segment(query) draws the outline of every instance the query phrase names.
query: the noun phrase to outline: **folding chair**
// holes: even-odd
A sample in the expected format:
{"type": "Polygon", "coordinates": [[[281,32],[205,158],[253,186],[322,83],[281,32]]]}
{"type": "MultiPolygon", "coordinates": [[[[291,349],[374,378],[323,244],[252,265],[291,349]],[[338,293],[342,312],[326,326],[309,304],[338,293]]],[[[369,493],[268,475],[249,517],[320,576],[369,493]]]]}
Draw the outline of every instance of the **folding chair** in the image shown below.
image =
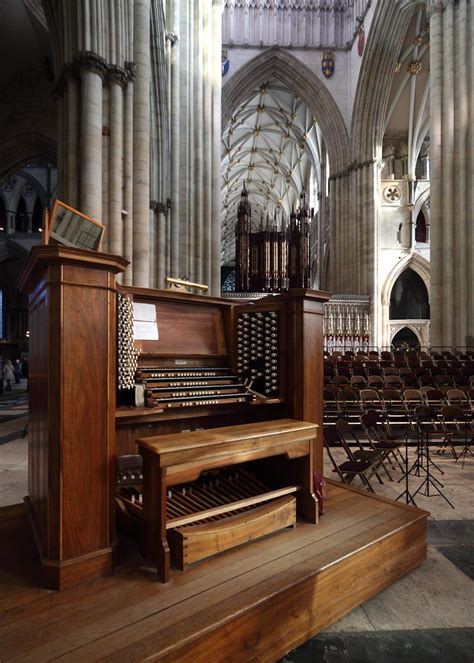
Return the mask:
{"type": "Polygon", "coordinates": [[[392,425],[408,424],[408,416],[406,407],[401,394],[398,389],[391,387],[387,387],[382,390],[382,397],[385,413],[389,427],[392,425]]]}
{"type": "Polygon", "coordinates": [[[355,476],[360,476],[361,480],[367,487],[369,491],[375,493],[368,479],[365,475],[371,468],[372,464],[369,460],[347,460],[338,464],[331,450],[331,444],[334,446],[341,444],[339,433],[335,427],[324,427],[323,432],[323,436],[324,446],[333,466],[333,472],[337,473],[342,483],[347,484],[351,483],[355,476]]]}
{"type": "Polygon", "coordinates": [[[336,428],[339,434],[341,444],[343,447],[349,460],[368,460],[372,466],[372,472],[377,478],[380,484],[384,484],[377,470],[381,465],[391,480],[389,473],[383,465],[383,453],[372,448],[366,450],[355,434],[347,420],[343,419],[339,419],[336,423],[336,428]],[[354,450],[350,447],[351,442],[355,448],[354,450]]]}
{"type": "Polygon", "coordinates": [[[385,380],[387,388],[388,387],[396,389],[400,389],[403,385],[402,381],[398,375],[386,375],[385,380]]]}
{"type": "Polygon", "coordinates": [[[363,411],[362,405],[360,399],[360,392],[358,388],[352,387],[346,387],[339,392],[339,409],[342,416],[354,419],[358,421],[360,415],[363,411]]]}
{"type": "Polygon", "coordinates": [[[377,375],[369,375],[367,381],[367,385],[369,389],[382,389],[385,385],[384,379],[381,376],[377,375]]]}
{"type": "Polygon", "coordinates": [[[469,434],[470,427],[467,426],[466,413],[459,406],[453,405],[445,405],[442,410],[442,414],[443,430],[445,435],[443,448],[439,449],[437,453],[444,453],[446,447],[450,447],[453,457],[457,460],[459,456],[456,452],[454,447],[462,445],[463,447],[467,447],[466,440],[466,435],[473,434],[471,430],[469,434]]]}
{"type": "Polygon", "coordinates": [[[448,405],[457,406],[461,408],[463,412],[470,410],[470,405],[469,400],[465,392],[459,389],[448,389],[446,393],[446,398],[448,405]]]}
{"type": "Polygon", "coordinates": [[[365,411],[372,409],[382,413],[384,412],[383,402],[378,392],[373,389],[365,389],[360,391],[360,395],[363,407],[365,411]]]}
{"type": "Polygon", "coordinates": [[[432,388],[428,388],[424,393],[425,402],[428,407],[433,408],[437,415],[439,415],[442,413],[442,409],[446,404],[446,400],[443,393],[439,390],[432,388]]]}
{"type": "Polygon", "coordinates": [[[393,463],[396,462],[403,473],[404,467],[401,461],[405,461],[400,450],[404,443],[402,439],[392,435],[387,430],[383,422],[380,421],[378,413],[373,410],[370,410],[361,416],[361,424],[369,442],[373,449],[382,451],[387,459],[392,463],[392,468],[395,469],[393,463]],[[394,456],[391,462],[388,456],[394,456]]]}
{"type": "Polygon", "coordinates": [[[425,404],[423,396],[418,389],[405,389],[403,393],[403,398],[406,408],[408,414],[410,418],[414,411],[417,406],[424,406],[425,404]]]}

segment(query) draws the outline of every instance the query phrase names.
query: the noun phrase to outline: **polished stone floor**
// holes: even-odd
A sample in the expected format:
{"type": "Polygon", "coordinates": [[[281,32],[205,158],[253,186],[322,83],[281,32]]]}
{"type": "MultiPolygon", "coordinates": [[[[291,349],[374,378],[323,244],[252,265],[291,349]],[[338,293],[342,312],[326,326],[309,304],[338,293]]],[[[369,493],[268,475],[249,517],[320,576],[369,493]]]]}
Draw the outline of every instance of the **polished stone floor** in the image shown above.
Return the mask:
{"type": "MultiPolygon", "coordinates": [[[[474,457],[467,456],[464,467],[448,454],[439,455],[434,452],[432,457],[444,474],[433,468],[433,476],[443,482],[442,492],[453,503],[454,509],[434,489],[429,497],[420,493],[416,497],[417,505],[431,512],[428,524],[428,559],[424,564],[297,649],[287,654],[281,663],[474,663],[474,457]]],[[[25,382],[15,386],[12,393],[0,395],[0,506],[21,502],[27,491],[27,437],[23,437],[27,420],[27,395],[25,382]]],[[[405,488],[404,482],[398,483],[402,472],[394,469],[392,482],[382,475],[383,485],[372,479],[372,484],[377,493],[395,499],[405,488]]],[[[412,494],[422,482],[424,477],[410,476],[409,489],[412,494]]],[[[330,461],[326,458],[325,475],[335,477],[330,461]]],[[[343,460],[342,452],[335,450],[336,462],[343,460]]],[[[415,448],[409,450],[410,463],[415,459],[415,448]]],[[[353,485],[361,485],[357,478],[353,485]]]]}

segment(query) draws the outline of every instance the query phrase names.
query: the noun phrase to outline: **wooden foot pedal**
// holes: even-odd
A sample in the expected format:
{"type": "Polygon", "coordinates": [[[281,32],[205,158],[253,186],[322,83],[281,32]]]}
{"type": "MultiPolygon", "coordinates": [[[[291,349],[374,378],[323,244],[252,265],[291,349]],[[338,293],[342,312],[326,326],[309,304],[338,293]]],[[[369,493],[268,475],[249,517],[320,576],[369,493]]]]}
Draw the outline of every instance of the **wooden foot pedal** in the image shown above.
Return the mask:
{"type": "Polygon", "coordinates": [[[296,524],[296,499],[290,494],[247,511],[231,515],[227,514],[222,518],[213,522],[195,523],[167,531],[172,563],[182,571],[192,563],[279,530],[296,524]]]}

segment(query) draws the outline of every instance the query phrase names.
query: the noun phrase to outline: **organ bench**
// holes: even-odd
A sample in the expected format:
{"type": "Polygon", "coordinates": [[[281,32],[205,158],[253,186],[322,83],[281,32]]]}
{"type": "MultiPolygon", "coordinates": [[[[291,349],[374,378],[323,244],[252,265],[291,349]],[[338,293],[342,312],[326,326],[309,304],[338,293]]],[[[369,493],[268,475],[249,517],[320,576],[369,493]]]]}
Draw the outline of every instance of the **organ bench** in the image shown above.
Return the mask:
{"type": "Polygon", "coordinates": [[[313,464],[312,459],[313,440],[316,435],[316,425],[289,419],[280,420],[141,439],[137,441],[143,461],[144,554],[156,564],[159,578],[164,582],[169,580],[170,555],[181,570],[188,564],[269,533],[296,524],[296,511],[308,521],[318,523],[318,504],[312,489],[313,464]],[[208,475],[199,485],[198,480],[202,473],[226,467],[226,474],[219,473],[208,475]],[[279,462],[261,463],[276,458],[279,462]]]}

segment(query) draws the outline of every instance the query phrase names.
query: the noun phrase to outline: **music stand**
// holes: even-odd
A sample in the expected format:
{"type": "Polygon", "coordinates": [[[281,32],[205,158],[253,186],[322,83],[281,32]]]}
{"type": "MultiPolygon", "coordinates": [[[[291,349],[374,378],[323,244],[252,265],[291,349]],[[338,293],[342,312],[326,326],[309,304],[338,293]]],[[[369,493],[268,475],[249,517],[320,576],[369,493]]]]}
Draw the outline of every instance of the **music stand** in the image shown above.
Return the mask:
{"type": "MultiPolygon", "coordinates": [[[[421,484],[413,494],[413,499],[419,493],[428,497],[435,497],[440,496],[454,509],[455,507],[440,489],[444,487],[442,483],[434,477],[432,477],[430,468],[432,465],[439,469],[436,465],[430,458],[429,443],[429,439],[430,431],[423,432],[423,422],[427,422],[433,419],[436,414],[432,408],[425,407],[421,407],[414,413],[414,417],[417,421],[417,426],[420,438],[420,444],[424,449],[424,453],[426,460],[426,467],[423,468],[426,474],[425,478],[421,484]],[[430,492],[430,488],[436,492],[434,494],[430,492]],[[425,434],[426,436],[425,440],[422,439],[425,434]],[[424,488],[424,492],[420,491],[424,488]]],[[[438,431],[434,432],[438,435],[438,431]]]]}
{"type": "Polygon", "coordinates": [[[416,507],[417,506],[415,502],[414,497],[409,490],[409,478],[410,472],[408,468],[408,433],[405,433],[405,472],[400,481],[405,477],[405,490],[396,498],[396,502],[397,501],[405,497],[406,504],[411,504],[416,507]]]}
{"type": "MultiPolygon", "coordinates": [[[[465,459],[468,454],[472,456],[474,455],[471,449],[471,443],[474,438],[472,436],[468,443],[468,419],[470,418],[472,424],[473,413],[469,413],[465,411],[464,414],[464,429],[465,445],[464,447],[457,457],[455,462],[458,462],[459,458],[463,457],[462,468],[464,470],[465,459]]],[[[470,431],[474,436],[474,431],[470,431]]]]}

